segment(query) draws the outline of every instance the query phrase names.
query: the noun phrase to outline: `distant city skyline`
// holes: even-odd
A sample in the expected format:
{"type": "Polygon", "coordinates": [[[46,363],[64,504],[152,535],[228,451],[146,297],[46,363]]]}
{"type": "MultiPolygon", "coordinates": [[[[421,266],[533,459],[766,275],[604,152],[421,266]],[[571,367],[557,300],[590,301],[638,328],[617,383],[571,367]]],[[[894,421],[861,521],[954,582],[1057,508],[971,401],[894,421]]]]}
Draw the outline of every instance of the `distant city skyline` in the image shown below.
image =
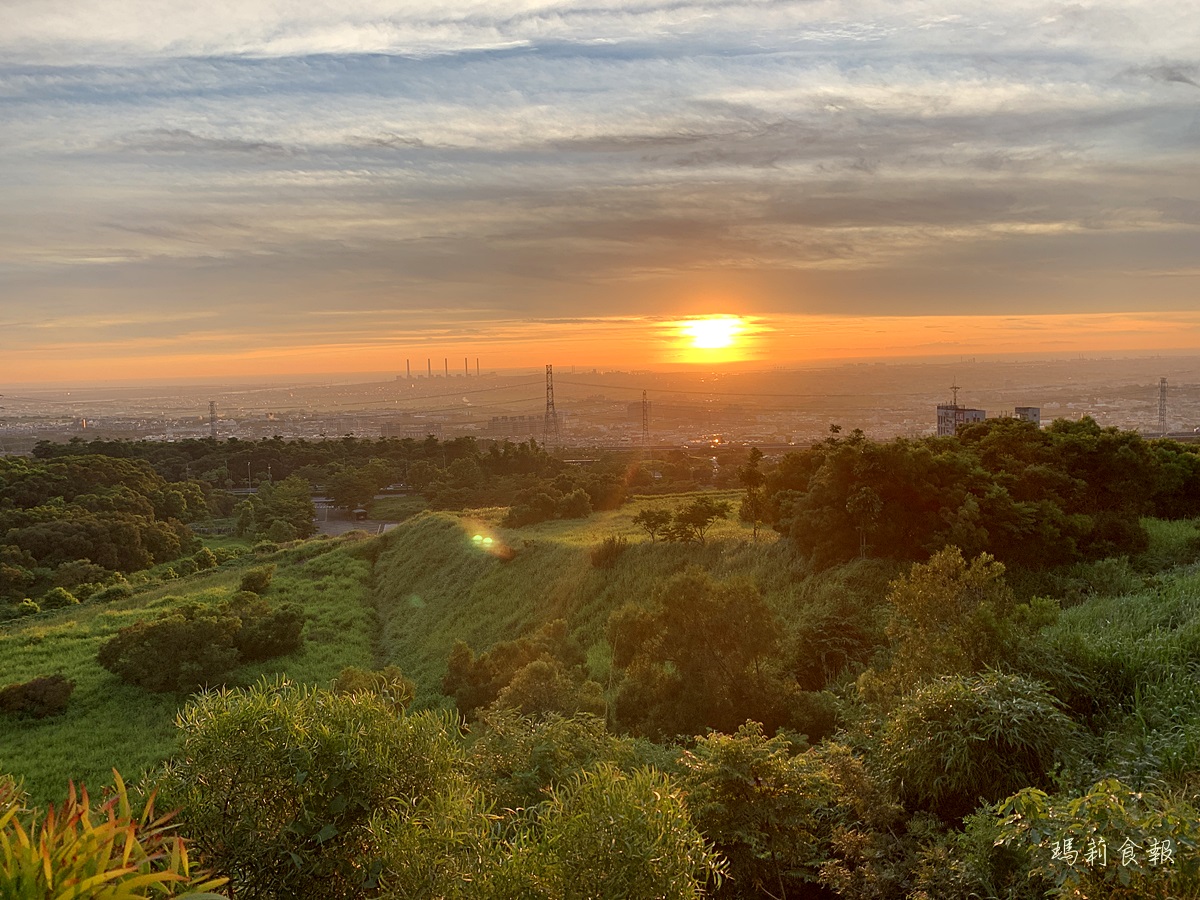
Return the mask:
{"type": "Polygon", "coordinates": [[[565,1],[353,0],[333,6],[296,1],[6,0],[0,18],[0,384],[398,371],[404,360],[483,357],[492,370],[552,363],[645,368],[691,364],[802,365],[846,358],[909,358],[1026,352],[1030,354],[1200,352],[1200,17],[1184,3],[801,2],[797,0],[610,0],[582,7],[565,1]],[[707,347],[686,323],[716,316],[739,317],[727,345],[707,347]]]}

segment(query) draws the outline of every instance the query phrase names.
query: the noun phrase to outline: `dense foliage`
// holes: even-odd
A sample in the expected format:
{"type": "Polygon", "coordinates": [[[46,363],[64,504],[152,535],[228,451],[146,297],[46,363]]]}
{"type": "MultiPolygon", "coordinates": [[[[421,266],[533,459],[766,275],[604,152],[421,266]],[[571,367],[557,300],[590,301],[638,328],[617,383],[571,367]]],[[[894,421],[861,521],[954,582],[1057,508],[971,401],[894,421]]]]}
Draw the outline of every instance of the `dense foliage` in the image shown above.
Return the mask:
{"type": "Polygon", "coordinates": [[[766,475],[767,517],[805,553],[824,566],[856,557],[865,551],[902,560],[922,560],[948,544],[958,546],[967,557],[986,551],[1004,561],[1037,568],[1142,551],[1149,542],[1139,516],[1182,517],[1200,515],[1200,454],[1172,441],[1145,441],[1135,433],[1103,428],[1087,417],[1077,422],[1058,420],[1045,430],[1021,420],[993,420],[964,427],[956,437],[873,442],[856,432],[847,438],[833,436],[803,452],[788,454],[766,475]]]}
{"type": "Polygon", "coordinates": [[[201,486],[193,482],[170,482],[143,461],[112,458],[92,454],[45,461],[15,457],[0,457],[0,599],[15,603],[26,597],[41,597],[40,608],[57,608],[74,602],[79,585],[92,592],[121,573],[129,573],[194,552],[199,546],[186,523],[208,515],[209,510],[201,486]]]}
{"type": "Polygon", "coordinates": [[[100,665],[129,683],[157,692],[175,691],[186,692],[221,684],[226,674],[238,665],[292,653],[301,647],[304,613],[292,603],[275,606],[250,591],[240,591],[227,601],[216,605],[182,604],[149,621],[145,621],[123,628],[100,648],[97,658],[100,665]]]}

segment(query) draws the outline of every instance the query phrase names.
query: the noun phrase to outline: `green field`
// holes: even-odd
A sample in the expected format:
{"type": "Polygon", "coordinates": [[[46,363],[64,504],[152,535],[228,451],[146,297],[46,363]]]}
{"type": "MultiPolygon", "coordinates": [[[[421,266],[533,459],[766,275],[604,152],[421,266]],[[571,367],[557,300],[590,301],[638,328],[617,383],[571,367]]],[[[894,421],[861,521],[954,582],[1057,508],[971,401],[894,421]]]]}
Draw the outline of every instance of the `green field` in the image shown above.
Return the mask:
{"type": "Polygon", "coordinates": [[[229,684],[248,684],[265,674],[284,672],[297,681],[327,684],[345,665],[373,666],[372,572],[367,543],[335,541],[314,541],[272,554],[247,556],[188,578],[149,585],[127,600],[104,605],[90,604],[40,614],[0,626],[0,685],[58,672],[74,680],[76,687],[65,715],[43,720],[15,720],[0,716],[0,770],[19,776],[35,801],[62,797],[68,778],[94,785],[110,783],[114,766],[131,781],[167,755],[174,741],[174,716],[186,698],[171,694],[153,694],[125,684],[95,662],[99,646],[120,628],[187,601],[216,602],[235,592],[244,569],[271,561],[279,567],[268,596],[275,600],[299,603],[308,616],[302,653],[234,670],[229,684]]]}
{"type": "MultiPolygon", "coordinates": [[[[745,577],[755,582],[789,634],[819,634],[833,615],[852,615],[882,642],[887,582],[908,566],[868,559],[817,573],[772,531],[753,541],[750,529],[733,518],[716,523],[704,544],[654,543],[631,520],[642,508],[677,505],[684,497],[635,498],[618,510],[516,529],[502,529],[503,508],[459,513],[416,511],[383,537],[312,540],[266,554],[251,554],[188,578],[146,583],[128,600],[48,612],[0,626],[0,685],[60,672],[77,683],[67,714],[40,722],[0,718],[0,770],[18,775],[37,802],[62,796],[68,777],[94,785],[110,782],[113,766],[131,780],[165,757],[173,745],[173,718],[187,697],[151,694],[124,684],[96,664],[96,649],[119,628],[186,601],[216,602],[234,592],[245,569],[270,562],[279,567],[268,597],[298,603],[308,615],[303,652],[234,671],[229,684],[248,684],[265,675],[284,673],[296,681],[326,685],[343,667],[397,665],[418,684],[418,705],[444,704],[438,687],[456,638],[481,651],[561,617],[586,651],[591,676],[604,682],[610,656],[604,632],[609,613],[629,600],[645,602],[659,583],[694,564],[720,578],[745,577]],[[611,534],[627,537],[629,546],[611,569],[593,567],[589,551],[611,534]],[[847,596],[860,604],[845,613],[847,596]]],[[[1200,743],[1200,572],[1193,563],[1196,528],[1190,523],[1150,523],[1151,549],[1133,561],[1109,560],[1078,566],[1054,577],[1080,597],[1042,636],[1086,678],[1112,682],[1106,758],[1135,777],[1139,767],[1178,772],[1194,760],[1200,743]]],[[[1050,662],[1044,679],[1063,678],[1050,662]]],[[[718,495],[736,502],[738,493],[718,495]]]]}

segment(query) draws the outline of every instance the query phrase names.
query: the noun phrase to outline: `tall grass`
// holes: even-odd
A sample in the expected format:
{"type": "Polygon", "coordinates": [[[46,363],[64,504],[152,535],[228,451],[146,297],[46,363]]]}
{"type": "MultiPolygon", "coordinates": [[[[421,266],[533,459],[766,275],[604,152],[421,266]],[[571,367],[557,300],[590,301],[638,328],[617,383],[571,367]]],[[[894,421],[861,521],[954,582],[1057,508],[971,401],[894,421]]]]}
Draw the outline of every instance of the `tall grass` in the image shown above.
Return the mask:
{"type": "Polygon", "coordinates": [[[592,677],[603,677],[607,658],[605,630],[610,612],[629,601],[648,603],[658,584],[694,564],[721,578],[743,576],[752,578],[784,621],[806,615],[806,611],[841,591],[868,592],[882,599],[895,566],[877,561],[852,564],[833,574],[817,574],[772,532],[754,542],[750,528],[733,519],[717,522],[704,544],[653,543],[631,520],[643,507],[678,505],[686,496],[672,498],[640,498],[615,511],[598,513],[585,520],[560,520],[513,530],[500,528],[490,510],[477,514],[426,513],[385,534],[376,570],[376,597],[384,657],[417,682],[419,701],[435,702],[454,640],[463,640],[479,651],[517,637],[560,617],[594,662],[592,677]],[[626,537],[629,546],[610,568],[596,568],[590,561],[591,549],[611,535],[626,537]],[[492,543],[473,540],[478,535],[492,543]]]}

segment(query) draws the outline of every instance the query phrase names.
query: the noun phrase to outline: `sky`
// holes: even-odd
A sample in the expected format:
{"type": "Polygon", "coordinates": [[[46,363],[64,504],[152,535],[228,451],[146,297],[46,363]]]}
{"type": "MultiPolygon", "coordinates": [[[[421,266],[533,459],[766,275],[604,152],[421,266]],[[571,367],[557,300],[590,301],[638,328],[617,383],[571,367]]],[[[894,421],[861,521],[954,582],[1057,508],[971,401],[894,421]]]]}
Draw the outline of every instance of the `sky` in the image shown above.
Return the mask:
{"type": "Polygon", "coordinates": [[[1200,351],[1200,18],[1193,2],[824,2],[820,0],[328,0],[0,0],[0,382],[402,370],[405,360],[481,358],[486,369],[558,363],[616,366],[737,363],[799,364],[833,358],[1022,352],[1200,351]],[[693,347],[689,318],[742,316],[730,347],[693,347]]]}

